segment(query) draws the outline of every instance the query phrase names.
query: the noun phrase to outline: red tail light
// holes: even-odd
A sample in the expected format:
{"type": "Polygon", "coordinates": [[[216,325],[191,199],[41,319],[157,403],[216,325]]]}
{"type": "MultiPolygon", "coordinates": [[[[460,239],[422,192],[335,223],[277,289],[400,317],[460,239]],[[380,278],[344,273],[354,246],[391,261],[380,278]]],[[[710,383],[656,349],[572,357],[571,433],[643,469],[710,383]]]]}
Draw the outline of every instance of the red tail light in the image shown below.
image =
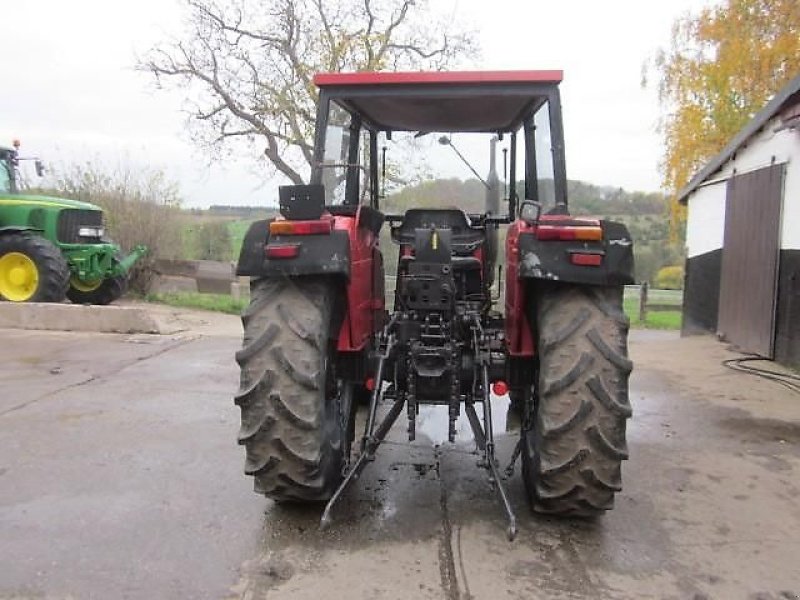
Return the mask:
{"type": "Polygon", "coordinates": [[[508,386],[506,382],[501,380],[496,380],[492,385],[492,392],[498,396],[502,396],[508,393],[508,386]]]}
{"type": "Polygon", "coordinates": [[[279,235],[325,235],[330,234],[333,228],[333,219],[324,219],[322,220],[299,221],[283,220],[277,220],[270,223],[269,228],[270,235],[274,236],[279,235]]]}
{"type": "Polygon", "coordinates": [[[579,253],[575,252],[570,254],[570,262],[575,265],[582,266],[601,266],[603,258],[603,254],[593,253],[579,253]]]}
{"type": "Polygon", "coordinates": [[[283,245],[266,245],[265,251],[267,258],[273,259],[296,258],[299,254],[300,244],[287,244],[283,245]]]}

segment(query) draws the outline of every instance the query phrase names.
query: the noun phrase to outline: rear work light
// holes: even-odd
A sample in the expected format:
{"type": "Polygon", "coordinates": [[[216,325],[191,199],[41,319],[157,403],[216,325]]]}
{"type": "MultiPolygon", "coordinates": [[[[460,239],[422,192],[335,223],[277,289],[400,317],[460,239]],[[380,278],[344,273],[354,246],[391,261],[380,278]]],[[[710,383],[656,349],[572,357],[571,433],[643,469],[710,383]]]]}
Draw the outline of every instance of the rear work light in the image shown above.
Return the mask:
{"type": "Polygon", "coordinates": [[[297,220],[299,221],[284,220],[274,221],[270,223],[269,228],[270,235],[325,235],[330,234],[333,228],[333,219],[326,219],[324,220],[297,220]]]}
{"type": "Polygon", "coordinates": [[[270,259],[296,258],[299,254],[300,248],[300,244],[285,244],[283,245],[267,245],[265,248],[266,257],[270,259]]]}
{"type": "Polygon", "coordinates": [[[596,226],[550,225],[539,225],[536,229],[536,236],[538,240],[545,241],[599,241],[603,239],[602,226],[596,226]]]}

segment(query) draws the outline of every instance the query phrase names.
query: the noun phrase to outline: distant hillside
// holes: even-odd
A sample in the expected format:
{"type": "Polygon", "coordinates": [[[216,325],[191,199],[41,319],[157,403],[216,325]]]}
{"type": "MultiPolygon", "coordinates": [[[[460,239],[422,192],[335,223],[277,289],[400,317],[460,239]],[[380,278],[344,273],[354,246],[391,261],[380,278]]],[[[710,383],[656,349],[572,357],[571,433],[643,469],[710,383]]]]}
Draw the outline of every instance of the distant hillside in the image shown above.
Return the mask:
{"type": "MultiPolygon", "coordinates": [[[[664,196],[659,193],[632,192],[616,187],[594,185],[586,182],[570,180],[568,184],[568,197],[571,213],[578,215],[658,215],[665,214],[666,206],[664,196]]],[[[482,183],[476,179],[465,180],[455,179],[436,179],[409,186],[399,192],[389,195],[385,202],[386,209],[401,211],[413,206],[458,206],[469,212],[481,212],[483,209],[485,189],[482,183]]],[[[524,184],[518,181],[517,188],[519,197],[524,197],[524,184]]]]}
{"type": "MultiPolygon", "coordinates": [[[[653,281],[658,270],[665,266],[683,264],[683,239],[670,240],[667,202],[662,194],[631,191],[611,186],[599,186],[580,181],[568,181],[568,200],[571,213],[575,215],[589,215],[621,221],[627,225],[635,242],[636,281],[653,281]]],[[[479,180],[437,179],[406,187],[402,191],[389,195],[383,203],[383,210],[389,212],[401,212],[412,207],[437,207],[456,206],[474,214],[483,211],[485,188],[479,180]]],[[[517,182],[518,196],[524,197],[524,183],[517,182]]]]}

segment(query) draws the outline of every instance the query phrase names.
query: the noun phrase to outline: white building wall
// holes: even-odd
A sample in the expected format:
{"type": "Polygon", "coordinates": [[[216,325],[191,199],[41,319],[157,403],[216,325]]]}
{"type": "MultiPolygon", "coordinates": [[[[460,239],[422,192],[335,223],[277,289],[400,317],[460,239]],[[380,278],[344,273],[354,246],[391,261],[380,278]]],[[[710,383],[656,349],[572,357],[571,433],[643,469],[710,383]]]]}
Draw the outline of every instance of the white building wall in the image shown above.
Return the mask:
{"type": "Polygon", "coordinates": [[[726,182],[722,181],[714,184],[701,187],[694,191],[688,199],[688,216],[686,238],[687,256],[689,258],[723,248],[723,244],[726,200],[726,182]]]}
{"type": "MultiPolygon", "coordinates": [[[[771,121],[758,133],[739,149],[734,158],[728,161],[719,172],[711,176],[711,180],[728,180],[735,172],[739,175],[766,167],[772,164],[786,164],[785,174],[783,212],[781,232],[781,249],[800,249],[800,131],[787,129],[775,132],[782,122],[776,118],[771,121]]],[[[724,193],[721,200],[724,223],[724,193]]],[[[699,193],[703,188],[694,193],[699,193]]]]}
{"type": "Polygon", "coordinates": [[[782,230],[781,249],[800,250],[800,131],[796,132],[797,146],[794,156],[787,166],[784,188],[784,199],[782,221],[782,230]]]}

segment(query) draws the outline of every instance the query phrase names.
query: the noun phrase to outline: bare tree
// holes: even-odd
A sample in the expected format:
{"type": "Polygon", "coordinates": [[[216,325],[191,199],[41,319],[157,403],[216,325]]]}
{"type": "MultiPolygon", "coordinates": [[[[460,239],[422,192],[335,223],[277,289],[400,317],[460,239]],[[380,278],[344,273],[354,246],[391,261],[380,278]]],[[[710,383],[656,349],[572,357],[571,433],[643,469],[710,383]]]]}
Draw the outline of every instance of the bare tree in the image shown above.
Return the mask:
{"type": "Polygon", "coordinates": [[[295,184],[306,180],[313,160],[313,134],[317,92],[312,80],[316,72],[425,69],[440,70],[465,58],[472,58],[477,51],[472,34],[456,26],[451,19],[438,19],[429,11],[425,0],[187,0],[188,16],[186,38],[154,47],[137,67],[153,74],[159,84],[166,82],[187,91],[190,99],[190,122],[195,141],[205,148],[219,149],[236,141],[245,141],[262,153],[266,161],[295,184]]]}

